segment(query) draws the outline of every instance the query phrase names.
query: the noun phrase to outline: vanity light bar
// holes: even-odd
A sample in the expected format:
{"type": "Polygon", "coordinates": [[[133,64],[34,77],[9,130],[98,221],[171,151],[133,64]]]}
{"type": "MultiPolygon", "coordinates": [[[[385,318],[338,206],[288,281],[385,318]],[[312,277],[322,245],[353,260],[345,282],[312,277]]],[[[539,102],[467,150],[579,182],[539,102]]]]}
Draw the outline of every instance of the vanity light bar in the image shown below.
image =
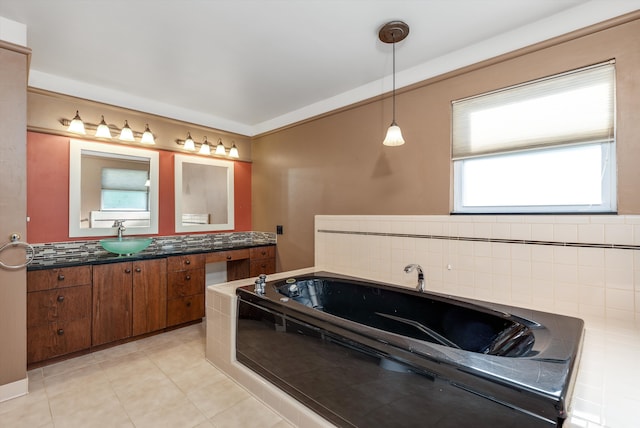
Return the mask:
{"type": "Polygon", "coordinates": [[[115,135],[119,136],[116,138],[122,141],[133,142],[139,139],[141,143],[148,144],[155,144],[155,137],[149,128],[148,124],[145,125],[145,130],[142,132],[135,131],[130,128],[126,119],[122,128],[117,128],[116,126],[107,124],[102,116],[101,122],[98,124],[83,122],[77,110],[75,117],[71,120],[64,118],[59,121],[63,126],[67,127],[67,131],[78,134],[86,135],[86,130],[93,131],[95,137],[106,139],[116,139],[115,135]]]}
{"type": "Polygon", "coordinates": [[[235,159],[239,158],[239,153],[234,141],[232,141],[232,145],[229,149],[222,143],[222,139],[218,137],[218,142],[214,149],[208,141],[206,136],[204,137],[202,143],[195,142],[188,131],[187,136],[185,140],[176,139],[175,141],[177,145],[183,146],[183,150],[194,151],[198,150],[198,154],[209,155],[227,156],[235,159]]]}

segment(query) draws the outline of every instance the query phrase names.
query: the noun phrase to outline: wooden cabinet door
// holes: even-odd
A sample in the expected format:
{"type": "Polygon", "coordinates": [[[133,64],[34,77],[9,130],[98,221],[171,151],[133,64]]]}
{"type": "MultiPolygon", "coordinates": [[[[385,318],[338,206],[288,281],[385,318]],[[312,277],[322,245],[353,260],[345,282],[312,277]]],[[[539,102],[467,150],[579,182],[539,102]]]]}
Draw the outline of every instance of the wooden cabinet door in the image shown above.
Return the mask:
{"type": "Polygon", "coordinates": [[[132,336],[132,275],[133,271],[131,262],[97,265],[93,266],[93,304],[92,345],[95,346],[126,338],[132,336]]]}
{"type": "Polygon", "coordinates": [[[205,287],[205,270],[203,268],[168,273],[168,279],[169,283],[168,288],[168,298],[170,299],[183,297],[198,294],[204,293],[205,287]]]}
{"type": "Polygon", "coordinates": [[[166,259],[154,259],[156,260],[139,261],[133,262],[133,320],[132,329],[134,336],[162,329],[166,327],[167,312],[167,263],[166,259]]]}
{"type": "Polygon", "coordinates": [[[59,288],[51,290],[39,291],[27,293],[27,363],[29,364],[73,352],[89,348],[91,344],[91,285],[79,285],[81,286],[59,288]]]}
{"type": "Polygon", "coordinates": [[[167,317],[167,326],[173,326],[199,319],[205,316],[205,302],[204,293],[193,295],[175,299],[170,299],[167,303],[168,308],[167,317]]]}

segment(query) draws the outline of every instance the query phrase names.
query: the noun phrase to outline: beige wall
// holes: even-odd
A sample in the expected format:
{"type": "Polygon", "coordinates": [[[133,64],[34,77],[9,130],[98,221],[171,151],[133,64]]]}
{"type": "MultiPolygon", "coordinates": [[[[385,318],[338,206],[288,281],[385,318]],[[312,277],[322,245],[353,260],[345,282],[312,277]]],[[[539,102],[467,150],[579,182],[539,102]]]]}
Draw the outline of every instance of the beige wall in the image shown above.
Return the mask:
{"type": "MultiPolygon", "coordinates": [[[[17,233],[26,241],[26,101],[27,71],[30,50],[0,41],[0,230],[0,246],[8,242],[10,234],[17,233]]],[[[8,270],[0,268],[0,401],[20,392],[10,386],[24,380],[26,386],[26,269],[8,270]]],[[[25,260],[25,252],[21,249],[7,249],[0,256],[4,264],[18,265],[25,260]]]]}
{"type": "Polygon", "coordinates": [[[252,143],[253,169],[253,225],[256,230],[274,231],[277,224],[283,224],[285,234],[278,237],[278,270],[288,270],[314,265],[313,219],[316,214],[358,214],[381,215],[408,214],[448,214],[450,210],[451,172],[450,149],[450,102],[454,100],[614,58],[617,71],[618,213],[623,214],[640,214],[640,192],[635,191],[640,181],[640,169],[636,165],[640,160],[640,123],[637,119],[640,94],[640,17],[638,13],[550,41],[401,90],[397,97],[397,119],[407,143],[400,147],[384,147],[381,143],[391,118],[391,99],[382,97],[285,129],[255,138],[252,143]]]}

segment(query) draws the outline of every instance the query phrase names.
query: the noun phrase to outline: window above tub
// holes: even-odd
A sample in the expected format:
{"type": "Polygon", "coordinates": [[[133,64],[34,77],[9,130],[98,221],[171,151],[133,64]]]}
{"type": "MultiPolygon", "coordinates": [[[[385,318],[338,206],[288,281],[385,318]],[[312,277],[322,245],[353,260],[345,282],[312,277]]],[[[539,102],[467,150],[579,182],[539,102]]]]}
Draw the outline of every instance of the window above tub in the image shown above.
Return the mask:
{"type": "Polygon", "coordinates": [[[614,60],[469,98],[453,102],[452,154],[454,173],[454,213],[507,213],[616,212],[615,89],[615,65],[614,60]]]}

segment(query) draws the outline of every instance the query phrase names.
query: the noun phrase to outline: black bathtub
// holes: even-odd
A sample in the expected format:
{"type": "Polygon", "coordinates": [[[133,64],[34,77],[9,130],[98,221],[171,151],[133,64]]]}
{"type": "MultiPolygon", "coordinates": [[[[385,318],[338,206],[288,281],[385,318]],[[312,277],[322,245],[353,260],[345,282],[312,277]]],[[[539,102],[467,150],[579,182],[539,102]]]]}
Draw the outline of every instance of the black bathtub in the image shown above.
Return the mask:
{"type": "Polygon", "coordinates": [[[236,359],[258,373],[337,426],[352,427],[539,427],[562,426],[567,414],[568,399],[576,372],[583,331],[583,321],[575,318],[428,293],[421,293],[361,279],[322,272],[279,281],[267,282],[264,294],[254,293],[254,285],[238,288],[236,359]]]}

